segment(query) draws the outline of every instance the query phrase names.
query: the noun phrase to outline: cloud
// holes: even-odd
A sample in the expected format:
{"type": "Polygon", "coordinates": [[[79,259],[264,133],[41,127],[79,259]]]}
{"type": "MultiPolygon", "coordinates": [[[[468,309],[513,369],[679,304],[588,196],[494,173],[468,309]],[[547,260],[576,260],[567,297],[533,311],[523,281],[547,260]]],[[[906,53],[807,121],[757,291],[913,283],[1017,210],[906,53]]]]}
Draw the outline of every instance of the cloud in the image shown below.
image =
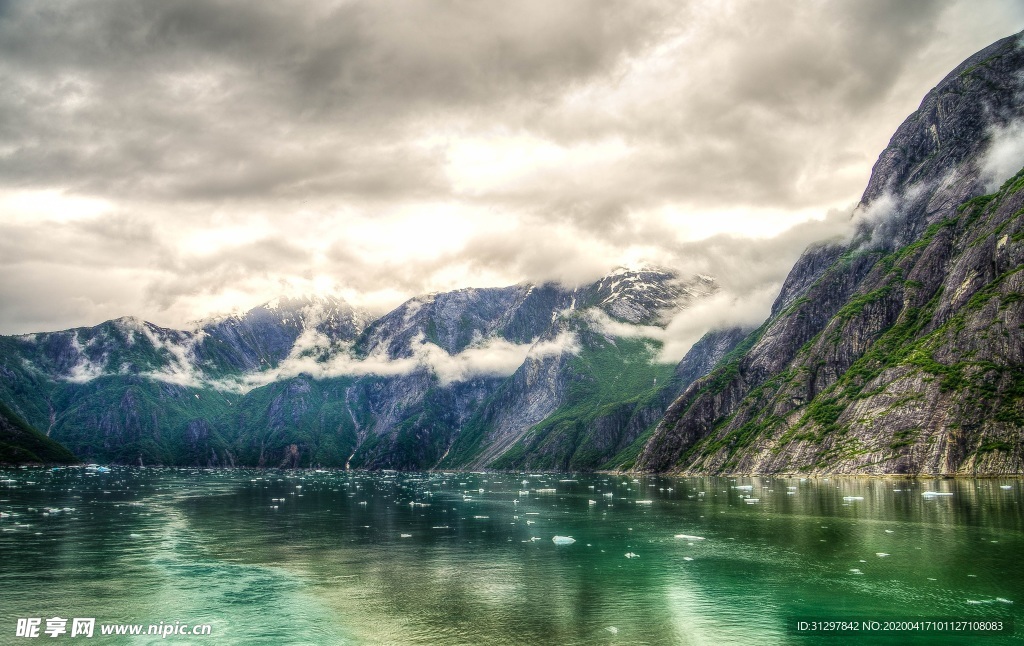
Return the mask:
{"type": "Polygon", "coordinates": [[[857,200],[878,150],[929,88],[966,56],[1024,24],[1024,8],[1011,0],[923,2],[749,1],[679,3],[651,0],[619,4],[596,0],[424,3],[406,0],[211,1],[70,0],[60,3],[8,2],[0,17],[0,258],[8,280],[0,285],[0,331],[7,333],[71,327],[131,313],[173,327],[224,309],[245,309],[285,291],[333,289],[357,304],[381,312],[420,292],[531,281],[584,282],[632,260],[757,271],[771,279],[736,278],[740,282],[777,282],[796,240],[781,232],[857,200]]]}
{"type": "Polygon", "coordinates": [[[274,369],[245,375],[241,379],[212,382],[215,387],[243,392],[283,379],[305,375],[319,379],[350,376],[403,376],[425,371],[434,375],[442,386],[479,377],[509,377],[529,358],[536,359],[568,353],[573,354],[579,352],[579,345],[574,333],[563,332],[550,339],[537,339],[530,343],[516,344],[497,337],[484,340],[456,354],[451,354],[435,344],[425,341],[421,334],[410,341],[411,356],[394,359],[382,351],[363,358],[355,357],[347,346],[333,346],[331,341],[308,327],[293,348],[289,356],[274,369]]]}
{"type": "Polygon", "coordinates": [[[981,163],[981,176],[985,184],[985,190],[990,193],[995,191],[1008,179],[1012,177],[1024,167],[1024,120],[1015,120],[1004,126],[998,126],[991,131],[989,147],[981,163]]]}

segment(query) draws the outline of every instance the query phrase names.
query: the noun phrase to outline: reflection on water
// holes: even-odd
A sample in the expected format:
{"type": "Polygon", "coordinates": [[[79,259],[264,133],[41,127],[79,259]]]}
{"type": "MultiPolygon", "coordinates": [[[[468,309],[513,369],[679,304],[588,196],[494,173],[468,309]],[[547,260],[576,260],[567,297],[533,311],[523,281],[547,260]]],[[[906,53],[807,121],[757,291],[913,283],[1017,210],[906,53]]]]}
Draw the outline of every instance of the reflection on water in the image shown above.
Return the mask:
{"type": "MultiPolygon", "coordinates": [[[[834,638],[794,634],[790,625],[796,617],[865,617],[885,620],[930,617],[1016,618],[1018,624],[1024,589],[1022,480],[785,479],[781,478],[639,478],[605,475],[296,472],[244,470],[220,471],[122,468],[101,475],[81,469],[0,471],[0,643],[13,642],[17,617],[95,617],[98,623],[210,623],[214,634],[203,643],[658,644],[837,643],[834,638]],[[556,545],[553,536],[573,537],[572,544],[556,545]]],[[[1014,635],[984,638],[991,644],[1023,641],[1014,635]]],[[[124,644],[167,641],[145,636],[124,644]]],[[[899,634],[888,643],[905,643],[909,635],[899,634]]],[[[920,640],[943,642],[933,634],[920,640]]]]}

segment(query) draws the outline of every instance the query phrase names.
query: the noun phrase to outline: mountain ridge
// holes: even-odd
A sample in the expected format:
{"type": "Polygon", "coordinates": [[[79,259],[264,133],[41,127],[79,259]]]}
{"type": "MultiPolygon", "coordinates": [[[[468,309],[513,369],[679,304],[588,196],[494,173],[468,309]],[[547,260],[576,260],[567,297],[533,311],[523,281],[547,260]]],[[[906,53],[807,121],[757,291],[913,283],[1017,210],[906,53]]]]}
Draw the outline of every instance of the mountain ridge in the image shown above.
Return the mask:
{"type": "MultiPolygon", "coordinates": [[[[659,340],[642,338],[718,288],[709,276],[683,278],[664,268],[621,269],[593,283],[569,288],[554,284],[465,289],[414,297],[373,321],[336,298],[271,301],[246,313],[206,322],[194,330],[171,330],[127,316],[92,327],[0,338],[0,397],[88,459],[133,463],[278,466],[314,465],[417,469],[439,466],[489,466],[511,450],[518,456],[532,428],[552,416],[563,418],[567,408],[589,406],[587,394],[570,384],[598,384],[598,372],[631,375],[625,388],[604,395],[601,405],[626,406],[604,421],[605,448],[579,453],[569,440],[549,446],[538,460],[590,469],[600,466],[652,425],[681,382],[658,356],[659,340]],[[618,338],[624,329],[636,338],[618,338]]],[[[577,430],[548,428],[543,434],[550,439],[577,430]]]]}
{"type": "Polygon", "coordinates": [[[917,110],[905,120],[880,155],[858,211],[857,233],[849,243],[813,246],[797,262],[766,321],[706,376],[694,382],[671,406],[636,462],[635,470],[678,473],[996,473],[1021,471],[1020,386],[1021,354],[992,354],[968,339],[995,335],[1019,343],[1024,315],[1017,299],[1021,274],[1019,175],[994,194],[986,195],[986,154],[996,133],[1024,117],[1024,51],[1019,34],[1001,40],[965,60],[928,93],[917,110]],[[959,283],[942,280],[945,275],[958,276],[959,283]],[[985,402],[986,410],[970,404],[971,400],[985,402]],[[961,325],[957,335],[943,327],[961,325]]]}

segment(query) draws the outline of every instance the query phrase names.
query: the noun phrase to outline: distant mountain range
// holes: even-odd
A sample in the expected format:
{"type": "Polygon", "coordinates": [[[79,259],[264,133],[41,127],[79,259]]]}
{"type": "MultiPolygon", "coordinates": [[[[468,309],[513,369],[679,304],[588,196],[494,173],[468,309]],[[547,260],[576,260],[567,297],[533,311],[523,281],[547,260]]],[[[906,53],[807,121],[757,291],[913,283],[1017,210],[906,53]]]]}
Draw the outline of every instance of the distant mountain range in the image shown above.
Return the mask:
{"type": "Polygon", "coordinates": [[[649,335],[694,302],[718,290],[712,278],[701,276],[684,279],[667,269],[619,270],[590,285],[570,289],[553,284],[463,290],[414,298],[376,320],[333,298],[278,299],[240,315],[206,322],[189,331],[165,329],[133,318],[118,319],[90,328],[0,338],[0,397],[19,416],[84,459],[105,462],[194,465],[313,466],[414,469],[481,468],[596,469],[625,451],[639,452],[638,438],[652,431],[668,403],[739,340],[737,332],[708,336],[702,368],[677,372],[673,364],[658,362],[660,343],[649,335]]]}
{"type": "Polygon", "coordinates": [[[607,469],[678,473],[868,473],[991,474],[1024,472],[1024,171],[992,187],[1007,159],[1024,150],[1024,51],[1020,34],[999,41],[963,62],[927,95],[881,153],[857,212],[853,239],[808,248],[789,275],[767,321],[756,330],[715,330],[700,340],[678,366],[661,361],[658,329],[717,288],[713,277],[678,275],[669,268],[622,269],[594,283],[574,288],[551,284],[463,290],[417,297],[376,320],[332,298],[284,299],[183,332],[129,318],[58,332],[0,338],[0,461],[67,459],[54,439],[83,459],[106,462],[216,466],[582,470],[607,469]]]}

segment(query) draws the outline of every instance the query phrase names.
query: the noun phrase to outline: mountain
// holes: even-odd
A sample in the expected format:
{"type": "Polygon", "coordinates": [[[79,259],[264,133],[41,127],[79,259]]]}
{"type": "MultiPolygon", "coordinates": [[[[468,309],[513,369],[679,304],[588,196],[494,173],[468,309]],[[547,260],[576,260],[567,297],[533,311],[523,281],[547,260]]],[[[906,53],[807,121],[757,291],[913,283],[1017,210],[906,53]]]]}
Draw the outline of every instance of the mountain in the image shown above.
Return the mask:
{"type": "Polygon", "coordinates": [[[660,341],[649,336],[696,301],[718,290],[712,279],[700,276],[684,279],[667,269],[621,269],[592,284],[571,288],[550,284],[462,290],[416,297],[375,320],[338,299],[279,299],[240,315],[197,323],[192,330],[171,330],[132,318],[116,319],[95,327],[0,338],[0,401],[88,460],[138,464],[300,466],[418,469],[437,467],[595,469],[621,454],[634,457],[668,403],[731,345],[712,335],[702,343],[708,357],[680,372],[659,359],[660,341]]]}
{"type": "Polygon", "coordinates": [[[693,382],[671,405],[633,467],[639,471],[697,473],[997,474],[1022,472],[1024,416],[1024,224],[1024,173],[1019,173],[991,192],[993,152],[1024,118],[1024,49],[1021,35],[1003,39],[966,60],[938,84],[899,128],[875,165],[860,206],[856,233],[849,242],[819,245],[804,253],[789,275],[767,321],[732,350],[709,374],[693,382]]]}
{"type": "Polygon", "coordinates": [[[30,426],[7,406],[0,401],[0,464],[47,463],[69,464],[78,462],[74,455],[64,447],[30,426]]]}

